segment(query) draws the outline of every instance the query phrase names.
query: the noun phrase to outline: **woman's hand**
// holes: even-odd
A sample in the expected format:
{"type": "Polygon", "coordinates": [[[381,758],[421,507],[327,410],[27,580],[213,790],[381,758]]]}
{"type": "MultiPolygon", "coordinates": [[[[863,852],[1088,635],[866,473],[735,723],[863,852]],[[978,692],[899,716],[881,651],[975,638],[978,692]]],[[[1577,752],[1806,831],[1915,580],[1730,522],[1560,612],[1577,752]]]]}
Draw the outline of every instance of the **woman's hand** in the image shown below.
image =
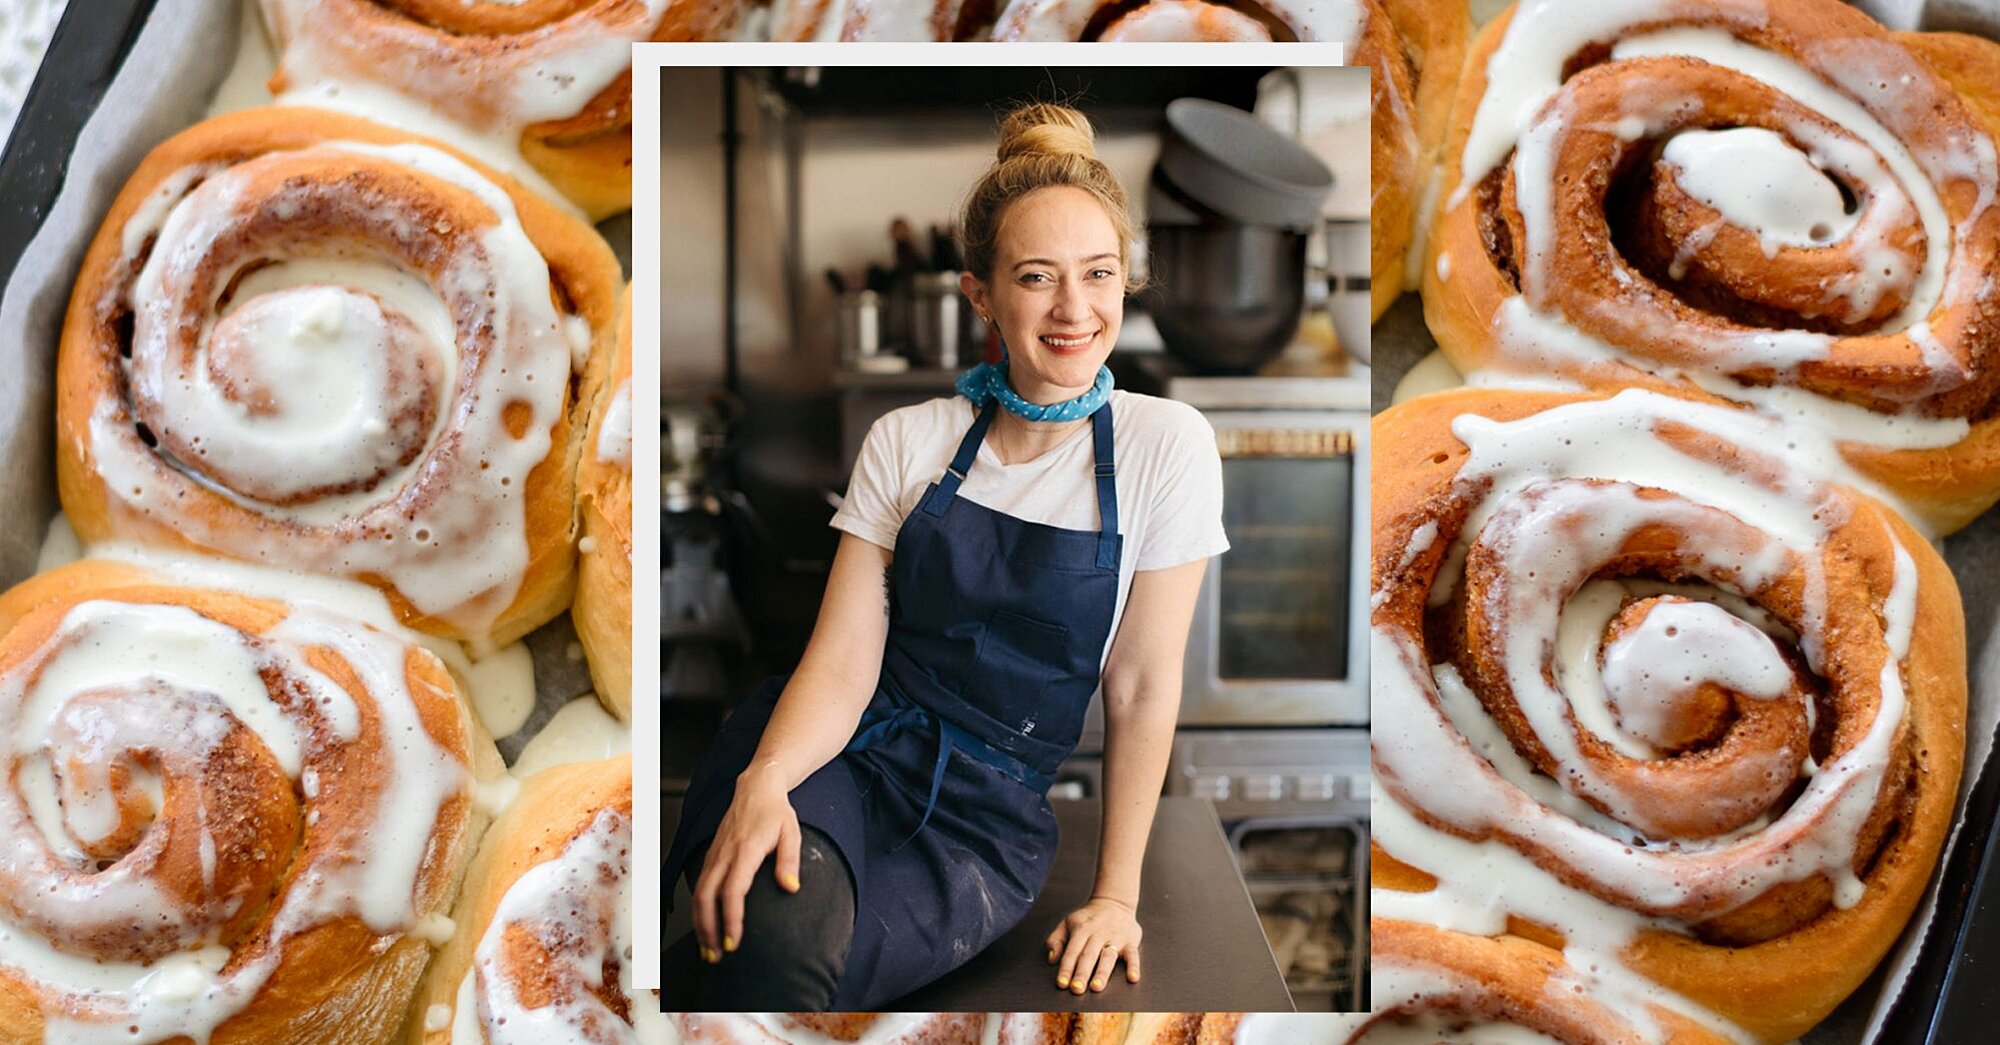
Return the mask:
{"type": "Polygon", "coordinates": [[[1089,902],[1066,917],[1048,937],[1049,962],[1059,964],[1056,985],[1080,995],[1087,988],[1098,993],[1104,990],[1120,958],[1125,962],[1128,981],[1135,984],[1140,980],[1140,942],[1142,934],[1133,906],[1109,897],[1093,897],[1089,902]]]}
{"type": "Polygon", "coordinates": [[[786,789],[777,776],[754,767],[739,777],[734,797],[717,830],[693,891],[692,924],[705,961],[718,963],[725,952],[735,951],[743,936],[744,898],[766,857],[776,852],[775,876],[780,887],[795,894],[799,888],[801,831],[786,789]]]}

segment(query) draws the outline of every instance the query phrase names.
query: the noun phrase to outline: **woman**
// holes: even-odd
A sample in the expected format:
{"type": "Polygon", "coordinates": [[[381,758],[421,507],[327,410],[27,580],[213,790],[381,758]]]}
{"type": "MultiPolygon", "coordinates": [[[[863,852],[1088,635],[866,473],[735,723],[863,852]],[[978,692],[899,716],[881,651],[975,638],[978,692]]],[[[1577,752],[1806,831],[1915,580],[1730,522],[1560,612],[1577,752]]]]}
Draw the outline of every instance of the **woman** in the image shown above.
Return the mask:
{"type": "Polygon", "coordinates": [[[1223,551],[1220,460],[1206,420],[1183,404],[1115,391],[1106,367],[1129,291],[1132,226],[1121,186],[1095,155],[1089,122],[1068,107],[1034,104],[1005,120],[996,162],[972,192],[961,222],[965,295],[1008,345],[1008,361],[963,375],[961,395],[888,413],[870,430],[834,526],[844,531],[812,638],[795,675],[768,683],[734,712],[695,774],[668,859],[668,882],[685,869],[693,888],[693,934],[678,947],[701,954],[691,1007],[724,1010],[875,1009],[939,977],[979,952],[1023,917],[1046,877],[1058,836],[1046,795],[1052,774],[1076,744],[1092,692],[1103,686],[1107,736],[1104,822],[1094,895],[1048,937],[1058,988],[1102,990],[1121,959],[1132,983],[1140,979],[1139,870],[1174,734],[1187,629],[1207,558],[1223,551]]]}

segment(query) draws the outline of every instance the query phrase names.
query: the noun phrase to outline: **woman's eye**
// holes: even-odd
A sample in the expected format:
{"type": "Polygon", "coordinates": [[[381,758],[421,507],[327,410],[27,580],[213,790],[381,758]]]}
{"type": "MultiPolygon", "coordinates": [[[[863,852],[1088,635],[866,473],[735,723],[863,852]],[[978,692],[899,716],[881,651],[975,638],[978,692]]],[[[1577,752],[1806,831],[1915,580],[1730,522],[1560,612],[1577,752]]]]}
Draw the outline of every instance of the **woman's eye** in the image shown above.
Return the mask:
{"type": "Polygon", "coordinates": [[[1107,268],[1099,268],[1101,269],[1092,270],[1091,274],[1092,278],[1100,279],[1109,278],[1115,275],[1114,271],[1107,268]]]}
{"type": "Polygon", "coordinates": [[[1041,283],[1048,282],[1048,278],[1045,274],[1039,273],[1026,273],[1021,278],[1021,282],[1028,284],[1041,283]]]}

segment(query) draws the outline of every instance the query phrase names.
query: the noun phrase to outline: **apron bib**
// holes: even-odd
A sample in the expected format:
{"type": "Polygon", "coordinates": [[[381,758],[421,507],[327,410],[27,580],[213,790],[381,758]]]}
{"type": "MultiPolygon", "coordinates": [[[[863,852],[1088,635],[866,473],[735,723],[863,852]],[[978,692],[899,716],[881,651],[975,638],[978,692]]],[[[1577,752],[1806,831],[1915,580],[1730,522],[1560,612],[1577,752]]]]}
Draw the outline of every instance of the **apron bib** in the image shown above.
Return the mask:
{"type": "MultiPolygon", "coordinates": [[[[942,976],[981,951],[1025,915],[1047,876],[1058,837],[1047,794],[1053,775],[1079,739],[1116,608],[1120,558],[1110,402],[1091,417],[1099,531],[1068,530],[1014,518],[956,496],[994,417],[997,406],[989,402],[963,437],[953,461],[899,529],[890,572],[890,626],[879,684],[847,748],[790,793],[799,820],[830,835],[848,863],[856,885],[856,922],[834,1010],[873,1010],[942,976]]],[[[733,712],[693,774],[663,879],[695,878],[688,856],[711,839],[730,802],[736,777],[749,764],[786,679],[769,679],[733,712]]]]}

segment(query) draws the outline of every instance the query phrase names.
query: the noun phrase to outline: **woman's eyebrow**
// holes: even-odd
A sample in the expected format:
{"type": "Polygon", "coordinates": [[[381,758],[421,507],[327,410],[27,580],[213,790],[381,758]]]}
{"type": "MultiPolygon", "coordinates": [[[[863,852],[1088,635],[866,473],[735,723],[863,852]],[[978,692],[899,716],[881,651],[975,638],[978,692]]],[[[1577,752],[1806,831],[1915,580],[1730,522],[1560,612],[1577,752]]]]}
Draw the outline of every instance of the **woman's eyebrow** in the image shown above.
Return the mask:
{"type": "MultiPolygon", "coordinates": [[[[1018,269],[1024,266],[1033,265],[1054,266],[1061,263],[1054,259],[1042,258],[1027,258],[1016,262],[1012,268],[1018,269]]],[[[1078,259],[1081,262],[1093,262],[1106,259],[1116,260],[1119,256],[1116,252],[1105,252],[1078,259]]]]}

